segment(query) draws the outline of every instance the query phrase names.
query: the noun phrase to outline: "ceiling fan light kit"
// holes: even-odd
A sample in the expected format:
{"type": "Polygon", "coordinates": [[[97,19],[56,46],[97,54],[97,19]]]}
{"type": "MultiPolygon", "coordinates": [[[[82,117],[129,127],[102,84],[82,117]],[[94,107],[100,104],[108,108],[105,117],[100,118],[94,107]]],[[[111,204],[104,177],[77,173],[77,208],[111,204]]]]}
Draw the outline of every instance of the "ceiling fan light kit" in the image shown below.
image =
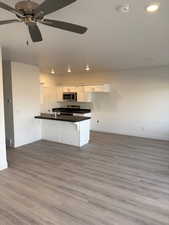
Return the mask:
{"type": "Polygon", "coordinates": [[[0,21],[0,25],[21,22],[25,23],[28,27],[29,32],[32,40],[34,42],[38,42],[42,41],[42,36],[40,30],[38,26],[38,23],[56,28],[72,32],[79,34],[84,34],[87,30],[87,28],[85,27],[70,23],[62,21],[53,20],[43,18],[47,15],[65,7],[71,4],[77,0],[47,0],[43,1],[40,5],[30,0],[24,0],[26,1],[21,1],[17,3],[16,2],[15,8],[12,7],[0,1],[0,8],[1,8],[10,12],[16,15],[17,19],[10,20],[0,21]]]}

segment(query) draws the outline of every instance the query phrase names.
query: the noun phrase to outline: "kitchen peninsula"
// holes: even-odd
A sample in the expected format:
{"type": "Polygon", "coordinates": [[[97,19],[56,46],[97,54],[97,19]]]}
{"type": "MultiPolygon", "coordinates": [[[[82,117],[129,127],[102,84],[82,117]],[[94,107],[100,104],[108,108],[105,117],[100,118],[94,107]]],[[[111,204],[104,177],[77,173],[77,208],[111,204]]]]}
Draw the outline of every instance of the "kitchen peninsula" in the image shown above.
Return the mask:
{"type": "Polygon", "coordinates": [[[89,143],[90,135],[90,117],[81,116],[61,115],[53,116],[55,115],[45,115],[42,114],[39,116],[34,117],[37,119],[41,119],[42,121],[42,139],[56,142],[75,146],[80,147],[81,147],[89,143]]]}

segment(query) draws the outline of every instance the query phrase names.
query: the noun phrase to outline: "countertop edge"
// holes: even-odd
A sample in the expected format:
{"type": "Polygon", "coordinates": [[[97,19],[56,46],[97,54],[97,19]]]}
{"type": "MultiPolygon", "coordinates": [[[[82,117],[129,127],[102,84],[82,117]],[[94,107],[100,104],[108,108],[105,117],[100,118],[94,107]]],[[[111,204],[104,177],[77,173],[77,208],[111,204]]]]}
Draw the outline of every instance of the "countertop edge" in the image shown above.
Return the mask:
{"type": "Polygon", "coordinates": [[[55,112],[65,113],[63,112],[67,113],[65,112],[70,113],[72,113],[83,114],[81,115],[91,113],[91,109],[79,109],[65,108],[53,108],[52,111],[55,112]]]}
{"type": "Polygon", "coordinates": [[[76,118],[75,119],[71,119],[59,118],[51,118],[53,117],[49,118],[51,117],[36,116],[33,118],[37,119],[48,120],[61,121],[66,122],[70,122],[74,123],[81,122],[86,120],[90,120],[92,118],[90,117],[82,117],[84,118],[80,117],[80,118],[76,116],[76,118]]]}

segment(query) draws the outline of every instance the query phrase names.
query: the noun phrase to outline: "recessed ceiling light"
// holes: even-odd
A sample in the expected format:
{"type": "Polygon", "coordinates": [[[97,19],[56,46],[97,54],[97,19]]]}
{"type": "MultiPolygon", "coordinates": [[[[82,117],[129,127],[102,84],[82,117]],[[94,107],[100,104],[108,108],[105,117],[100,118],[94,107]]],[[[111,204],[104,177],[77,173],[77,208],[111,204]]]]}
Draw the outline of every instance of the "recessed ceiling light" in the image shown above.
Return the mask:
{"type": "Polygon", "coordinates": [[[116,7],[116,10],[121,13],[129,13],[130,11],[130,5],[128,4],[124,4],[126,5],[120,5],[116,7]]]}
{"type": "Polygon", "coordinates": [[[160,3],[152,3],[146,7],[146,11],[149,13],[153,13],[158,11],[160,7],[160,3]]]}
{"type": "Polygon", "coordinates": [[[68,68],[67,72],[69,73],[73,72],[71,70],[71,67],[69,65],[68,68]]]}
{"type": "Polygon", "coordinates": [[[55,74],[55,70],[52,68],[50,73],[53,75],[55,74]]]}
{"type": "Polygon", "coordinates": [[[86,71],[90,71],[90,68],[88,64],[87,64],[85,69],[86,71]]]}

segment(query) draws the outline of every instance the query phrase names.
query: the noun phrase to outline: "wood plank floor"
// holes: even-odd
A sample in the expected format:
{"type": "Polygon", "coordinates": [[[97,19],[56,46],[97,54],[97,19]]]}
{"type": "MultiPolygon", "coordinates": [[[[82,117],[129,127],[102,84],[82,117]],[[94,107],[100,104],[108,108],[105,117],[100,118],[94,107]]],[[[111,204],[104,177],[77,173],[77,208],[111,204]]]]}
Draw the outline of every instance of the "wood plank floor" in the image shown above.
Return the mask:
{"type": "Polygon", "coordinates": [[[37,142],[20,148],[16,150],[8,150],[9,169],[4,171],[0,172],[0,225],[169,225],[169,142],[165,141],[160,141],[117,135],[98,133],[92,133],[91,143],[81,150],[70,146],[44,141],[37,142]]]}

